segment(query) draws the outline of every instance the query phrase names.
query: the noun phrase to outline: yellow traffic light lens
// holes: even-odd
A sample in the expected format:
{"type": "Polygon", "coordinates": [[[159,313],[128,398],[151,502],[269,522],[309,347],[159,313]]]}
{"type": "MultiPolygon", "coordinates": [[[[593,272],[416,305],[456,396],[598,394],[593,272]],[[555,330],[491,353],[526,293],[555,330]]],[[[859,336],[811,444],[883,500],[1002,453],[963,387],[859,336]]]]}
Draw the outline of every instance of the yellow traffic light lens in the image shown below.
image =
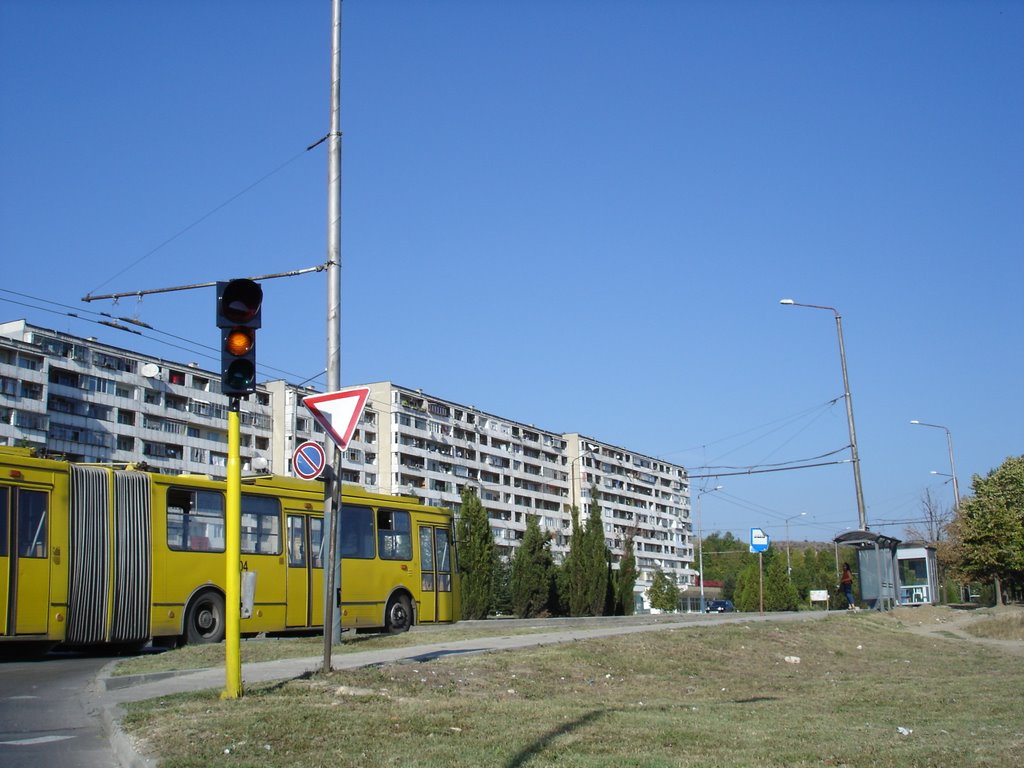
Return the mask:
{"type": "Polygon", "coordinates": [[[225,350],[232,355],[237,356],[241,356],[246,354],[253,348],[255,341],[255,336],[252,330],[237,328],[232,330],[227,334],[225,342],[225,350]]]}

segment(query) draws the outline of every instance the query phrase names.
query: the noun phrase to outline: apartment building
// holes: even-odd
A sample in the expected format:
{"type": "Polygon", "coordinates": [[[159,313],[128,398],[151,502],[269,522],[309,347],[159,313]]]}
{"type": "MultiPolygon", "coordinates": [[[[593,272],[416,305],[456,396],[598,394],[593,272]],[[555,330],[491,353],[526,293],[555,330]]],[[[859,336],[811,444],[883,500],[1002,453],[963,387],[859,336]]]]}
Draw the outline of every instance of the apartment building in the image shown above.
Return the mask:
{"type": "MultiPolygon", "coordinates": [[[[181,364],[29,324],[22,320],[0,323],[0,442],[10,445],[28,445],[77,462],[144,463],[162,472],[225,475],[227,458],[227,398],[220,393],[220,375],[200,368],[196,363],[181,364]]],[[[268,459],[274,437],[270,393],[261,391],[240,406],[241,456],[244,470],[271,469],[268,459]]]]}
{"type": "Polygon", "coordinates": [[[685,468],[580,434],[549,431],[389,382],[368,383],[370,393],[360,435],[364,442],[350,444],[346,467],[349,478],[374,476],[383,492],[415,494],[429,504],[459,509],[463,487],[471,486],[486,506],[499,550],[507,557],[522,538],[529,515],[537,516],[542,529],[552,533],[552,551],[556,562],[561,562],[568,550],[574,504],[585,520],[595,488],[603,517],[606,541],[617,563],[626,537],[632,533],[640,576],[638,595],[645,591],[656,568],[671,574],[683,585],[694,583],[692,529],[690,517],[689,484],[685,468]],[[376,445],[365,442],[367,436],[376,437],[376,445]]]}
{"type": "MultiPolygon", "coordinates": [[[[508,557],[522,538],[529,515],[537,516],[542,529],[551,532],[553,558],[560,563],[568,550],[574,504],[585,520],[595,488],[602,512],[606,541],[617,562],[626,536],[632,534],[640,575],[636,594],[641,600],[656,568],[674,575],[682,586],[695,583],[688,480],[686,468],[578,433],[558,433],[384,381],[369,384],[368,402],[342,460],[342,479],[380,493],[415,495],[428,504],[459,510],[463,487],[471,486],[486,506],[499,552],[508,557]]],[[[220,393],[220,376],[193,363],[182,364],[17,321],[0,323],[0,443],[33,446],[78,462],[144,463],[165,473],[196,473],[222,477],[226,473],[228,398],[220,393]]],[[[324,432],[301,403],[314,390],[275,380],[261,384],[256,394],[241,403],[241,458],[244,471],[290,474],[293,449],[306,440],[324,441],[324,432]]]]}

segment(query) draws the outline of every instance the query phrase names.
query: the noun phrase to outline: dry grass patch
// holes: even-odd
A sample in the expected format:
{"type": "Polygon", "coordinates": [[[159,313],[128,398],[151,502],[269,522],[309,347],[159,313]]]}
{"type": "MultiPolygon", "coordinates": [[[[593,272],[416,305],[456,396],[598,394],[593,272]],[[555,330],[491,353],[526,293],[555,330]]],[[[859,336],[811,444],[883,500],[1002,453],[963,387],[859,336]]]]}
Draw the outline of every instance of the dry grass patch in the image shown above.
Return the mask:
{"type": "MultiPolygon", "coordinates": [[[[511,627],[495,622],[493,626],[468,630],[461,625],[415,628],[408,632],[397,635],[344,633],[342,642],[334,646],[333,653],[340,654],[445,642],[455,639],[468,639],[501,635],[525,634],[552,631],[552,627],[511,627]]],[[[225,658],[224,644],[191,645],[172,650],[147,653],[120,661],[112,674],[116,676],[133,675],[161,672],[188,670],[222,666],[225,658]]],[[[268,638],[255,638],[243,639],[239,647],[243,664],[290,658],[323,657],[323,636],[317,635],[308,637],[268,638]]]]}
{"type": "Polygon", "coordinates": [[[992,613],[966,626],[965,631],[977,637],[1008,641],[1024,641],[1024,610],[1019,607],[992,613]]]}
{"type": "Polygon", "coordinates": [[[1018,659],[985,648],[902,632],[896,620],[863,615],[838,615],[825,621],[692,627],[498,653],[446,657],[427,662],[390,664],[252,688],[238,701],[218,701],[216,692],[163,699],[130,706],[124,725],[162,757],[161,766],[405,766],[851,766],[1012,765],[1024,747],[1024,726],[1019,715],[1019,691],[1024,680],[1018,659]]]}

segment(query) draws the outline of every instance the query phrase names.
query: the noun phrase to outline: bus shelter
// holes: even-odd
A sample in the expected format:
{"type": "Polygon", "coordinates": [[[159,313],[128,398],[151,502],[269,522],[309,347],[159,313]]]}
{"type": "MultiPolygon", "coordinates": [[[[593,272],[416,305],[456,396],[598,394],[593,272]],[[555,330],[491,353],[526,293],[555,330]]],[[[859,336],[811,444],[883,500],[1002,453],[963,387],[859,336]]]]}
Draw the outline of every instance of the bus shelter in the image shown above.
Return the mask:
{"type": "Polygon", "coordinates": [[[861,600],[866,603],[873,609],[881,611],[887,610],[897,605],[900,592],[897,553],[900,540],[867,530],[846,531],[833,540],[838,545],[850,547],[856,549],[861,600]]]}

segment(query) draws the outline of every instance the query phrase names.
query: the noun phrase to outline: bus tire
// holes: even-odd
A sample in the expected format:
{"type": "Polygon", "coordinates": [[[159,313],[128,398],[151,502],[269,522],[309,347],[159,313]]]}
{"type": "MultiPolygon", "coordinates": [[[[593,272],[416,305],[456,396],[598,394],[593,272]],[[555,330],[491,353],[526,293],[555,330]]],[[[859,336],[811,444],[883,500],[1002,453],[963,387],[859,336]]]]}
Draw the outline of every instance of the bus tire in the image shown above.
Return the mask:
{"type": "Polygon", "coordinates": [[[224,639],[225,631],[225,607],[224,598],[217,591],[207,590],[194,597],[190,604],[186,613],[184,640],[186,644],[205,644],[218,643],[224,639]]]}
{"type": "Polygon", "coordinates": [[[409,630],[412,624],[412,616],[411,603],[407,595],[401,594],[392,597],[388,602],[385,614],[385,625],[386,631],[392,634],[398,634],[409,630]]]}

